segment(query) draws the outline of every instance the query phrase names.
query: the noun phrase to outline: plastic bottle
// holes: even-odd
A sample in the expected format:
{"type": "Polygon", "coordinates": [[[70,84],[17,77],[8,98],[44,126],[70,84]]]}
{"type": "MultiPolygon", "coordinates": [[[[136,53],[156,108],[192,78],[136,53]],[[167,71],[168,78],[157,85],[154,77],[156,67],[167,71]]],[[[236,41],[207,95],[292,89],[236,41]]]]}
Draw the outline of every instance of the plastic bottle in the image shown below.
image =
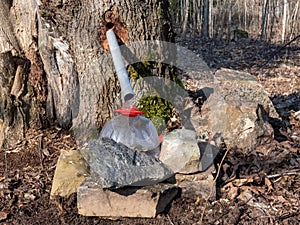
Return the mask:
{"type": "Polygon", "coordinates": [[[122,115],[114,116],[110,121],[106,123],[101,132],[99,137],[105,137],[110,138],[117,142],[117,143],[121,143],[130,148],[142,151],[146,151],[157,150],[159,147],[160,143],[158,135],[156,129],[153,124],[152,121],[140,115],[130,117],[122,115]]]}

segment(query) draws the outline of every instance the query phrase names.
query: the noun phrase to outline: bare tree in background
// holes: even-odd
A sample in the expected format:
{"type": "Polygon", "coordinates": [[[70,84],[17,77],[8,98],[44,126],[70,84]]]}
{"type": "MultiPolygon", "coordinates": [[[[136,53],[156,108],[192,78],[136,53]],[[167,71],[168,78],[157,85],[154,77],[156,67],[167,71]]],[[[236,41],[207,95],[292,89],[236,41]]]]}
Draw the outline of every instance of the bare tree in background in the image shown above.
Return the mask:
{"type": "Polygon", "coordinates": [[[209,10],[210,4],[210,0],[204,0],[204,9],[203,24],[203,36],[208,38],[209,36],[209,27],[210,19],[209,14],[210,8],[209,10]]]}
{"type": "Polygon", "coordinates": [[[201,34],[205,37],[214,37],[231,39],[229,37],[232,32],[232,26],[236,30],[242,29],[250,34],[254,37],[259,37],[264,40],[275,41],[284,41],[287,39],[291,40],[300,33],[300,19],[299,0],[213,0],[170,0],[172,6],[176,5],[179,7],[171,7],[173,17],[173,21],[177,26],[184,29],[178,29],[185,34],[188,32],[187,27],[191,28],[192,32],[195,33],[201,34]]]}
{"type": "Polygon", "coordinates": [[[287,0],[283,0],[283,9],[282,24],[282,28],[281,41],[284,42],[285,40],[286,31],[287,15],[287,10],[288,2],[287,0]]]}
{"type": "Polygon", "coordinates": [[[300,0],[296,0],[298,1],[296,2],[294,7],[292,8],[294,9],[291,17],[290,35],[290,39],[291,39],[299,34],[300,20],[299,10],[300,0]]]}
{"type": "Polygon", "coordinates": [[[189,20],[189,16],[190,2],[189,0],[185,0],[184,3],[184,13],[183,24],[182,35],[185,36],[187,30],[187,26],[189,21],[187,20],[189,20]]]}
{"type": "Polygon", "coordinates": [[[266,29],[268,22],[268,17],[269,9],[268,11],[269,5],[269,0],[264,0],[264,7],[262,9],[262,19],[261,34],[261,39],[265,39],[266,35],[266,29]]]}

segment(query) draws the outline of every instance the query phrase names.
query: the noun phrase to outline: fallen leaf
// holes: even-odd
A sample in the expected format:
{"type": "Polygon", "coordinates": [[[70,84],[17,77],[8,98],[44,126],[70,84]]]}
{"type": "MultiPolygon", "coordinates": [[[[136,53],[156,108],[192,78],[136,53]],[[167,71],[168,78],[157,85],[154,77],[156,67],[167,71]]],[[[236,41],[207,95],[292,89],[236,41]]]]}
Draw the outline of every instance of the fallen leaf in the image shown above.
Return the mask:
{"type": "Polygon", "coordinates": [[[32,194],[28,193],[25,193],[24,196],[25,199],[32,200],[32,201],[36,199],[36,196],[32,194]]]}
{"type": "Polygon", "coordinates": [[[267,184],[267,192],[269,193],[274,189],[271,182],[269,178],[265,177],[264,180],[266,186],[267,184]]]}
{"type": "Polygon", "coordinates": [[[43,148],[45,149],[42,149],[43,154],[48,157],[49,155],[50,157],[50,154],[47,148],[43,148]]]}
{"type": "Polygon", "coordinates": [[[277,200],[282,203],[289,205],[291,205],[290,202],[289,202],[282,196],[277,196],[276,199],[277,200]]]}
{"type": "Polygon", "coordinates": [[[237,179],[236,179],[232,182],[234,186],[239,187],[240,187],[246,184],[254,182],[253,181],[253,177],[247,177],[249,178],[237,179]]]}
{"type": "Polygon", "coordinates": [[[6,220],[8,216],[9,213],[2,211],[0,211],[0,222],[6,220]]]}
{"type": "Polygon", "coordinates": [[[243,191],[248,190],[249,190],[254,193],[254,194],[259,195],[264,191],[260,190],[262,189],[261,187],[253,186],[243,186],[239,188],[243,191]]]}
{"type": "Polygon", "coordinates": [[[235,199],[238,195],[238,192],[239,188],[233,185],[232,182],[227,184],[222,188],[221,192],[222,191],[224,193],[226,193],[228,199],[231,200],[235,199]]]}
{"type": "Polygon", "coordinates": [[[251,190],[247,189],[243,191],[242,191],[238,197],[237,198],[241,201],[251,206],[253,206],[255,198],[251,190]]]}

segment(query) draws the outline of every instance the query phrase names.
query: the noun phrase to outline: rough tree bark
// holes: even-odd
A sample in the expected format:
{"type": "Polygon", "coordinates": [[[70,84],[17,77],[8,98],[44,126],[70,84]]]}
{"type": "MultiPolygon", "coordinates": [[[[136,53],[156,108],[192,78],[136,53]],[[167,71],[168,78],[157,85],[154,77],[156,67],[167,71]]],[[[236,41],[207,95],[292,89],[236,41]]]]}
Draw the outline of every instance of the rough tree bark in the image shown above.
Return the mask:
{"type": "MultiPolygon", "coordinates": [[[[110,54],[106,49],[105,31],[113,26],[121,42],[126,43],[141,40],[154,40],[173,41],[173,34],[168,13],[168,1],[164,0],[79,0],[40,0],[0,0],[0,7],[0,144],[5,147],[24,137],[25,131],[29,128],[39,129],[54,124],[67,129],[73,129],[82,142],[96,135],[105,122],[112,117],[112,106],[119,90],[118,83],[115,76],[110,54]]],[[[166,70],[160,69],[161,74],[166,70]]]]}

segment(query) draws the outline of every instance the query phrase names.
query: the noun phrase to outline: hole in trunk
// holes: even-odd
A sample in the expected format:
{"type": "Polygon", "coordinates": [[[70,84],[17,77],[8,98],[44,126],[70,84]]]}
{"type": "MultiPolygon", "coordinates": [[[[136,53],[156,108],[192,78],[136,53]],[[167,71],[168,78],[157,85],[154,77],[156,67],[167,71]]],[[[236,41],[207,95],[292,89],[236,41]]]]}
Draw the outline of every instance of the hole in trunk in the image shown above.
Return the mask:
{"type": "Polygon", "coordinates": [[[106,27],[108,30],[113,28],[114,26],[114,24],[110,22],[109,21],[106,25],[106,27]]]}

